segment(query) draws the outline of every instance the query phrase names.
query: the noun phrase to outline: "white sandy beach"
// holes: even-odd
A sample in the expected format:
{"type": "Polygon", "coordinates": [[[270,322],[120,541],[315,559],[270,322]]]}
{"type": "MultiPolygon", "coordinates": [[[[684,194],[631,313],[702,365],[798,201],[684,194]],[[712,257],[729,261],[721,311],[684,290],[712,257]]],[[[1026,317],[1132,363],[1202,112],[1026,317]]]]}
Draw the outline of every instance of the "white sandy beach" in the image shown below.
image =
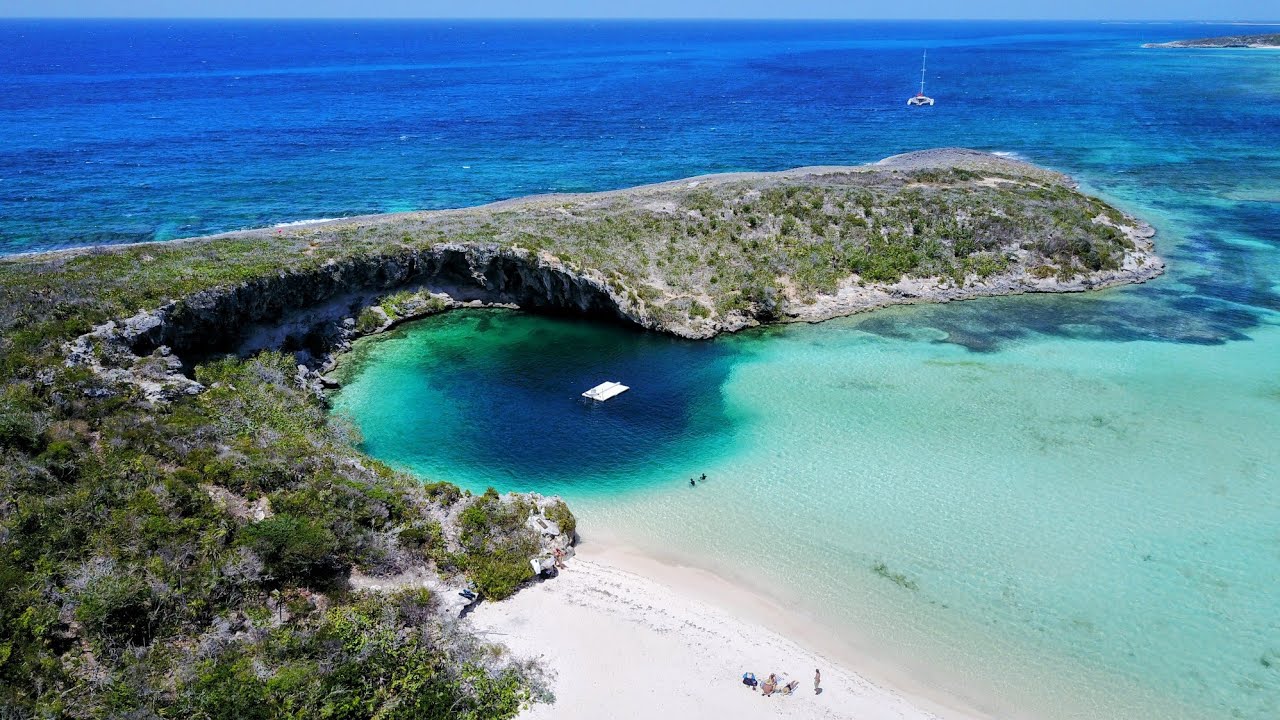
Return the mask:
{"type": "Polygon", "coordinates": [[[769,611],[769,602],[704,572],[669,566],[619,549],[595,549],[583,548],[556,579],[539,583],[500,603],[483,603],[469,616],[476,628],[520,656],[538,658],[553,672],[554,705],[535,705],[521,717],[566,720],[645,718],[839,718],[915,720],[971,718],[971,714],[938,709],[873,683],[805,646],[801,638],[821,628],[796,628],[797,618],[777,613],[776,632],[745,618],[769,611]],[[762,681],[771,671],[801,682],[797,693],[766,698],[741,684],[742,672],[753,671],[762,681]],[[814,669],[822,670],[822,693],[813,693],[814,669]]]}

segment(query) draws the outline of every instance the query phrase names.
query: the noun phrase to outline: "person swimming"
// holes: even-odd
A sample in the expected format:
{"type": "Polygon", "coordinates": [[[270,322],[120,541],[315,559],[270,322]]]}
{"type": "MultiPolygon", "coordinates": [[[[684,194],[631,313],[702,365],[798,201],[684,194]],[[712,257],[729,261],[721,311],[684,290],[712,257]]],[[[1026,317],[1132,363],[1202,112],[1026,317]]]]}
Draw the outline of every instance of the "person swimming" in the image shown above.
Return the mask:
{"type": "Polygon", "coordinates": [[[700,480],[704,482],[707,478],[706,474],[704,473],[702,473],[699,479],[700,480]]]}
{"type": "Polygon", "coordinates": [[[689,480],[689,485],[692,487],[696,487],[696,483],[695,479],[691,478],[689,480]]]}

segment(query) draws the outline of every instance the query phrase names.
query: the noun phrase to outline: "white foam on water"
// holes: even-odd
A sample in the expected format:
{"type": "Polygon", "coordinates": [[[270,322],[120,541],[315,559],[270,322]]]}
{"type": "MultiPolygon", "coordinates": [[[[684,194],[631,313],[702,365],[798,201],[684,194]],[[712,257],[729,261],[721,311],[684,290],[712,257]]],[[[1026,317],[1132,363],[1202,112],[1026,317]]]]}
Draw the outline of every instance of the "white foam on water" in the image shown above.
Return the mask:
{"type": "Polygon", "coordinates": [[[345,218],[315,218],[311,219],[305,219],[287,222],[276,223],[271,227],[278,228],[302,226],[327,222],[343,219],[345,218]]]}

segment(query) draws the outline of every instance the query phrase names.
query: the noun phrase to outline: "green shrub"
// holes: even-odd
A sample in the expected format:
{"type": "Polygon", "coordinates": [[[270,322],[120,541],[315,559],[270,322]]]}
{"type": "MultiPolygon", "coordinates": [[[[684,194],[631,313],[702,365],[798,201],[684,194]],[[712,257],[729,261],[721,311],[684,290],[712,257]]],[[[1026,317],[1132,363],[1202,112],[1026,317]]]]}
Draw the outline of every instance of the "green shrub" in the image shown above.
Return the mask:
{"type": "Polygon", "coordinates": [[[112,573],[92,582],[78,598],[79,603],[76,609],[76,619],[111,645],[143,645],[150,641],[153,633],[153,598],[149,585],[141,579],[124,574],[112,573]]]}
{"type": "Polygon", "coordinates": [[[523,500],[505,501],[490,487],[484,494],[474,499],[459,515],[460,535],[463,551],[457,561],[477,587],[487,598],[500,599],[509,596],[524,582],[532,578],[533,572],[529,560],[539,549],[538,535],[524,525],[534,508],[523,500]]]}
{"type": "Polygon", "coordinates": [[[491,523],[488,506],[482,502],[474,502],[463,509],[459,517],[463,538],[485,532],[491,523]]]}
{"type": "Polygon", "coordinates": [[[413,313],[418,316],[424,316],[441,313],[448,308],[448,302],[442,298],[429,295],[421,299],[413,313]]]}
{"type": "Polygon", "coordinates": [[[544,511],[545,516],[559,526],[562,532],[571,538],[575,536],[576,532],[576,518],[567,505],[567,504],[559,500],[547,506],[544,511]]]}
{"type": "Polygon", "coordinates": [[[306,585],[325,585],[332,581],[334,575],[343,569],[343,563],[336,554],[338,543],[331,531],[309,519],[286,514],[280,514],[245,527],[242,532],[243,542],[260,556],[276,582],[306,585]]]}
{"type": "Polygon", "coordinates": [[[401,530],[399,540],[405,547],[423,552],[426,556],[434,558],[444,551],[445,546],[442,528],[438,522],[430,521],[420,521],[401,530]]]}
{"type": "Polygon", "coordinates": [[[514,533],[522,528],[532,512],[532,506],[517,497],[505,503],[492,486],[485,493],[475,499],[460,515],[461,533],[464,545],[474,538],[482,542],[486,537],[514,533]]]}
{"type": "Polygon", "coordinates": [[[69,479],[77,472],[78,458],[79,453],[74,443],[63,440],[57,440],[48,444],[36,459],[42,464],[56,477],[63,480],[69,479]]]}
{"type": "Polygon", "coordinates": [[[210,720],[269,720],[276,715],[268,702],[267,683],[258,677],[253,666],[252,657],[233,650],[224,652],[215,658],[198,663],[195,668],[195,679],[182,690],[188,717],[206,718],[210,720]]]}
{"type": "Polygon", "coordinates": [[[1004,257],[987,254],[981,254],[965,258],[964,265],[966,270],[984,279],[1003,271],[1007,268],[1009,263],[1004,257]]]}
{"type": "Polygon", "coordinates": [[[381,328],[385,321],[385,317],[371,308],[363,309],[357,318],[356,325],[357,331],[363,334],[371,333],[376,331],[381,328]]]}
{"type": "Polygon", "coordinates": [[[468,554],[466,561],[467,574],[483,597],[494,600],[500,600],[510,596],[525,582],[532,579],[534,575],[530,561],[531,555],[518,549],[504,549],[496,551],[468,554]]]}
{"type": "Polygon", "coordinates": [[[12,447],[25,452],[36,452],[41,446],[41,425],[39,417],[30,407],[36,403],[30,397],[30,391],[20,386],[9,386],[13,389],[0,396],[0,447],[12,447]]]}
{"type": "Polygon", "coordinates": [[[463,496],[462,490],[455,485],[447,482],[426,483],[423,488],[428,498],[442,506],[447,507],[451,505],[463,496]]]}

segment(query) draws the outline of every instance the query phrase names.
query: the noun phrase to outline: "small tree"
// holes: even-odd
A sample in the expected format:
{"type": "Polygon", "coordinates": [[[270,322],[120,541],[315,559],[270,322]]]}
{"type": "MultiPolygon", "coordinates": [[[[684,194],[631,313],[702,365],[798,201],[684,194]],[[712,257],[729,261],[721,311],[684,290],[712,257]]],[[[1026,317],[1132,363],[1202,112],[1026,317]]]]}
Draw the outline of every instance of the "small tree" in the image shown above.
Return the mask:
{"type": "Polygon", "coordinates": [[[308,519],[283,513],[245,527],[243,531],[244,542],[264,560],[271,577],[277,582],[310,585],[324,584],[343,568],[343,563],[337,555],[338,542],[330,530],[308,519]]]}

